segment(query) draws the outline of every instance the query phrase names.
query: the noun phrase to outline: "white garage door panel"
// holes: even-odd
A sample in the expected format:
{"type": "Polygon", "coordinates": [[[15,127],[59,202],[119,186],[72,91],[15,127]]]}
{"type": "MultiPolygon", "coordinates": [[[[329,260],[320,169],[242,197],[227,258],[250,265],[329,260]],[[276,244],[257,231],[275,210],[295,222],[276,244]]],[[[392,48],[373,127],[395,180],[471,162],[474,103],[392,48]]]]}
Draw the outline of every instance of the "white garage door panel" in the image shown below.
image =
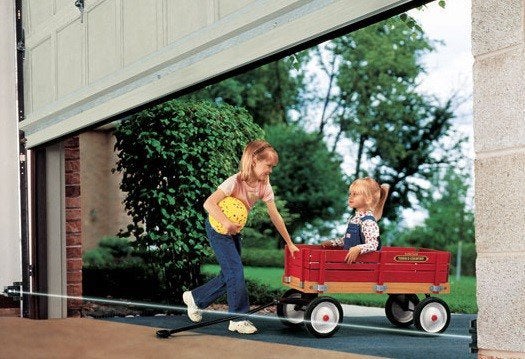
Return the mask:
{"type": "Polygon", "coordinates": [[[126,66],[138,60],[138,59],[155,51],[160,47],[159,39],[162,35],[162,29],[158,27],[162,25],[162,17],[158,15],[157,2],[154,0],[128,0],[123,3],[122,19],[123,17],[123,50],[124,66],[126,66]]]}
{"type": "Polygon", "coordinates": [[[29,58],[46,36],[41,33],[47,31],[51,55],[46,66],[33,64],[30,77],[25,80],[31,91],[25,98],[33,103],[20,127],[25,131],[29,148],[94,124],[131,109],[303,42],[409,1],[367,0],[342,1],[270,0],[265,1],[201,0],[191,2],[183,0],[153,0],[147,1],[101,0],[87,3],[83,24],[78,23],[78,9],[64,8],[30,33],[26,45],[29,58]],[[32,83],[39,76],[53,83],[45,85],[47,94],[40,94],[41,88],[32,83]],[[66,32],[70,38],[79,33],[79,43],[73,41],[68,48],[65,41],[66,32]],[[71,63],[72,78],[61,68],[71,63]],[[48,70],[61,66],[59,71],[48,70]]]}
{"type": "Polygon", "coordinates": [[[83,61],[83,49],[82,42],[77,40],[82,38],[84,33],[84,28],[78,19],[57,32],[57,93],[58,99],[80,88],[84,82],[83,61]]]}

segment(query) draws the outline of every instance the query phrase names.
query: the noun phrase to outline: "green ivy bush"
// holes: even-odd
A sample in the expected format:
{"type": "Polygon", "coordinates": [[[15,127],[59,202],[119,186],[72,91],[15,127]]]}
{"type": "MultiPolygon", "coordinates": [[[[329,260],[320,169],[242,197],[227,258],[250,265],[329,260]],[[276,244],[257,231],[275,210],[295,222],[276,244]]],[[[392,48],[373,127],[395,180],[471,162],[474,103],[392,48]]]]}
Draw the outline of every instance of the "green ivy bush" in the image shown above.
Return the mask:
{"type": "Polygon", "coordinates": [[[238,170],[238,163],[244,147],[249,141],[263,137],[263,130],[254,123],[251,117],[245,110],[224,104],[219,105],[208,102],[195,102],[172,100],[145,110],[122,122],[115,131],[116,142],[115,149],[119,152],[116,170],[122,173],[121,190],[127,193],[123,204],[134,222],[120,235],[134,237],[136,249],[159,276],[165,295],[169,298],[180,298],[182,291],[201,284],[200,264],[209,251],[204,226],[205,212],[202,207],[205,200],[223,180],[238,170]]]}

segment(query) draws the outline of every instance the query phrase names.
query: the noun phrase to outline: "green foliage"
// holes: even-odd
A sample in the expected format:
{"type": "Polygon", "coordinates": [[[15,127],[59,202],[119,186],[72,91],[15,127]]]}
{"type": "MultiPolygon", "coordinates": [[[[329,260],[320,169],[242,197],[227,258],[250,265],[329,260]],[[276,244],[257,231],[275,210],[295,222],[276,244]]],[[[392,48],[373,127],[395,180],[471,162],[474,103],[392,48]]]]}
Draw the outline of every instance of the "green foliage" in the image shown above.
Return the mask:
{"type": "Polygon", "coordinates": [[[301,70],[307,59],[307,52],[300,52],[289,57],[262,66],[253,70],[225,80],[188,95],[192,99],[208,99],[218,103],[225,103],[235,106],[246,108],[253,117],[255,122],[260,125],[280,123],[287,123],[290,110],[297,109],[301,103],[301,91],[303,87],[304,77],[301,70]]]}
{"type": "Polygon", "coordinates": [[[133,250],[131,242],[128,238],[114,237],[103,237],[97,247],[86,251],[83,255],[83,266],[86,268],[121,268],[130,267],[142,263],[141,258],[132,254],[133,250]]]}
{"type": "Polygon", "coordinates": [[[280,159],[279,164],[272,173],[272,183],[276,188],[280,197],[286,201],[287,207],[291,213],[298,215],[288,226],[290,233],[294,233],[298,229],[302,228],[307,223],[317,222],[319,226],[324,222],[340,218],[346,209],[346,195],[348,190],[341,168],[341,157],[327,149],[326,145],[318,135],[308,133],[296,125],[276,125],[265,127],[266,136],[279,153],[280,159]]]}
{"type": "Polygon", "coordinates": [[[415,21],[404,14],[403,19],[394,17],[333,40],[313,51],[315,59],[319,62],[324,73],[330,80],[327,94],[317,99],[317,104],[323,106],[321,119],[313,119],[317,125],[319,133],[332,142],[334,151],[341,139],[350,139],[356,146],[355,177],[370,175],[391,186],[391,195],[383,216],[395,221],[401,210],[412,206],[415,200],[426,189],[421,184],[428,180],[439,164],[456,161],[451,156],[457,154],[457,143],[448,144],[440,140],[451,133],[451,123],[455,101],[451,99],[442,105],[431,97],[422,95],[417,91],[418,77],[426,71],[419,61],[422,55],[433,50],[433,45],[419,26],[407,26],[406,21],[415,21]],[[367,170],[363,165],[367,160],[372,164],[367,170]]]}
{"type": "MultiPolygon", "coordinates": [[[[262,248],[275,248],[280,246],[284,241],[277,232],[271,221],[267,212],[266,204],[261,201],[258,201],[251,210],[246,226],[242,231],[242,236],[244,240],[244,245],[246,246],[262,248]]],[[[275,197],[275,203],[287,227],[293,220],[297,219],[297,215],[291,214],[285,201],[280,199],[280,195],[276,194],[275,197]]],[[[275,190],[276,187],[272,181],[272,185],[275,190]]],[[[277,193],[280,193],[277,188],[277,193]]]]}
{"type": "MultiPolygon", "coordinates": [[[[243,245],[241,256],[242,262],[244,266],[257,267],[280,267],[284,266],[284,249],[269,248],[249,247],[243,245]]],[[[218,265],[217,261],[214,255],[211,255],[205,258],[205,264],[211,264],[218,265]]]]}
{"type": "Polygon", "coordinates": [[[86,251],[83,256],[83,292],[85,296],[102,297],[110,296],[114,298],[128,299],[153,300],[159,299],[159,285],[157,276],[134,251],[132,244],[129,239],[116,237],[104,237],[99,243],[97,247],[86,251]]]}
{"type": "MultiPolygon", "coordinates": [[[[270,302],[281,297],[283,292],[283,291],[279,289],[271,288],[268,284],[262,283],[259,281],[251,279],[246,279],[246,285],[248,293],[248,297],[250,304],[265,304],[270,302]]],[[[227,299],[226,294],[218,299],[215,303],[227,304],[227,299]]],[[[207,272],[205,276],[206,281],[210,280],[218,273],[211,272],[207,272]]]]}
{"type": "Polygon", "coordinates": [[[116,170],[122,173],[121,190],[126,193],[124,204],[133,222],[122,236],[134,236],[137,250],[159,275],[168,296],[177,297],[183,290],[200,284],[199,262],[209,252],[204,227],[205,213],[202,206],[205,200],[223,180],[237,171],[238,163],[244,147],[251,140],[263,137],[263,132],[252,120],[250,115],[244,110],[227,105],[218,105],[207,102],[187,102],[174,100],[147,109],[122,122],[115,131],[116,142],[115,149],[119,151],[116,170]]]}
{"type": "Polygon", "coordinates": [[[462,241],[462,274],[473,275],[475,272],[475,262],[476,256],[474,240],[474,214],[468,204],[469,175],[455,168],[449,167],[443,171],[437,171],[431,181],[433,191],[431,195],[421,198],[420,202],[423,209],[428,210],[428,215],[423,224],[401,234],[395,244],[446,250],[451,251],[454,255],[452,262],[455,267],[455,257],[459,242],[462,241]]]}
{"type": "Polygon", "coordinates": [[[243,248],[242,255],[242,261],[245,266],[260,267],[284,267],[284,250],[274,249],[251,248],[247,248],[243,248]]]}

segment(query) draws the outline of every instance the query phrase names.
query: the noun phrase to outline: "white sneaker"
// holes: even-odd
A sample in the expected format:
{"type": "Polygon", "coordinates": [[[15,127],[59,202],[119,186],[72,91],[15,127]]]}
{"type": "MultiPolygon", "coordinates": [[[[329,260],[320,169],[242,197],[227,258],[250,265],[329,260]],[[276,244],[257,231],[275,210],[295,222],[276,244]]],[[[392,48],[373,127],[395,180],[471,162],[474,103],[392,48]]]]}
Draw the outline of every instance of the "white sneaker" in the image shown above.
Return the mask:
{"type": "Polygon", "coordinates": [[[182,296],[183,300],[183,301],[187,306],[187,314],[191,321],[196,322],[200,322],[202,319],[202,315],[201,311],[197,306],[192,295],[191,291],[185,291],[182,296]]]}
{"type": "Polygon", "coordinates": [[[252,334],[256,332],[257,332],[257,328],[249,321],[247,320],[243,320],[245,321],[230,321],[228,329],[231,331],[237,331],[238,333],[245,334],[252,334]]]}

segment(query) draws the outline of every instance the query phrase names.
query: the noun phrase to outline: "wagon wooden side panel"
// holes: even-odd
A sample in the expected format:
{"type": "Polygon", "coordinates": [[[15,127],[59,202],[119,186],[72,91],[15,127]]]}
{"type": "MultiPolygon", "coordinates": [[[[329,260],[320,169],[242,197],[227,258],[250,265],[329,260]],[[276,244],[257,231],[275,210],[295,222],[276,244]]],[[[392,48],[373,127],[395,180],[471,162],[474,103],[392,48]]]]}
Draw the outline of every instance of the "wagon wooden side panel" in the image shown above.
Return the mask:
{"type": "Polygon", "coordinates": [[[404,247],[383,247],[381,251],[364,254],[359,256],[356,262],[350,264],[345,262],[344,258],[347,252],[339,249],[326,249],[320,246],[312,245],[298,245],[300,251],[296,253],[294,259],[286,250],[283,284],[306,293],[387,293],[394,294],[398,293],[411,294],[450,293],[448,278],[450,262],[450,253],[431,249],[404,247]]]}

